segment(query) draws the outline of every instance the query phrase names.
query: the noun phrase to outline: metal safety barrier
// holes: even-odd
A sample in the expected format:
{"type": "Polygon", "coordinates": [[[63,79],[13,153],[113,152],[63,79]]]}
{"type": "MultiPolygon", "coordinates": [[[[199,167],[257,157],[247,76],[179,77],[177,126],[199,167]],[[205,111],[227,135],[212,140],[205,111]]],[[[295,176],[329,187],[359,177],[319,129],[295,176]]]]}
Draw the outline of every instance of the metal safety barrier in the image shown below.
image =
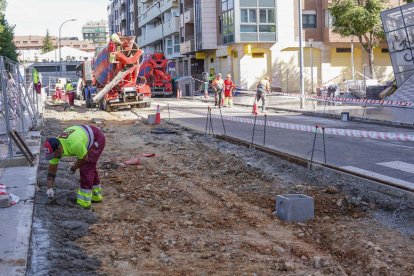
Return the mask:
{"type": "MultiPolygon", "coordinates": [[[[0,55],[0,168],[6,166],[9,160],[17,155],[21,154],[15,146],[11,137],[12,133],[18,133],[24,140],[28,131],[40,125],[40,113],[41,106],[38,95],[34,90],[33,83],[29,81],[25,81],[24,74],[21,70],[24,69],[18,63],[0,55]]],[[[28,77],[31,77],[30,71],[28,77]]]]}

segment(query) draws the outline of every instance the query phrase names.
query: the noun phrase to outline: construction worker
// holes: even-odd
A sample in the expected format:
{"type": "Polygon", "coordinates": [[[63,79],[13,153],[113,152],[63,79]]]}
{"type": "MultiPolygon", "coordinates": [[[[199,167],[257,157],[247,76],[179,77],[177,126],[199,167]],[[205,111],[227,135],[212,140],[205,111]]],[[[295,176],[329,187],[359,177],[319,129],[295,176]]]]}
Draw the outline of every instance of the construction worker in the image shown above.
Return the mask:
{"type": "Polygon", "coordinates": [[[62,157],[72,156],[78,159],[69,169],[69,173],[74,174],[78,168],[80,172],[80,187],[77,192],[77,196],[76,203],[84,208],[90,208],[92,202],[102,202],[103,199],[100,181],[96,167],[99,158],[104,150],[105,144],[105,137],[99,128],[87,125],[81,125],[68,127],[56,138],[49,138],[44,142],[45,159],[49,161],[49,165],[47,177],[47,195],[51,198],[55,197],[53,189],[57,170],[59,162],[62,157]]]}
{"type": "Polygon", "coordinates": [[[231,74],[227,74],[226,79],[224,82],[225,89],[224,90],[224,106],[231,107],[233,106],[233,90],[235,87],[235,86],[231,78],[231,74]]]}
{"type": "Polygon", "coordinates": [[[111,35],[111,39],[108,46],[109,54],[109,62],[112,63],[117,63],[116,55],[116,51],[119,51],[122,44],[122,42],[120,38],[121,34],[122,33],[118,32],[111,35]]]}
{"type": "Polygon", "coordinates": [[[269,93],[270,93],[270,79],[268,76],[264,76],[266,77],[261,78],[256,88],[256,99],[258,103],[260,99],[261,101],[262,99],[262,113],[266,113],[266,94],[269,93]]]}
{"type": "Polygon", "coordinates": [[[65,86],[66,94],[67,94],[70,107],[70,110],[74,110],[74,105],[75,93],[74,88],[72,84],[69,79],[68,79],[65,86]]]}
{"type": "Polygon", "coordinates": [[[222,78],[220,73],[216,75],[216,76],[212,83],[212,87],[214,92],[215,92],[215,106],[221,107],[223,103],[223,96],[224,82],[222,78]]]}
{"type": "Polygon", "coordinates": [[[64,84],[62,83],[61,79],[59,79],[55,86],[55,98],[57,101],[61,101],[62,99],[62,95],[64,88],[64,84]]]}

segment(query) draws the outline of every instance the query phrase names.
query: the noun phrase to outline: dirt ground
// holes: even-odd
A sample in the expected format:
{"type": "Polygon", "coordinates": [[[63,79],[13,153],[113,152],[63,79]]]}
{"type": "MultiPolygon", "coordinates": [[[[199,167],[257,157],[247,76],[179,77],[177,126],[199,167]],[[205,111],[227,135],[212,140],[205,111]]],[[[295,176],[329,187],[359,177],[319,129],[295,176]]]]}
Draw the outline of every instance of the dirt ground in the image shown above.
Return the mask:
{"type": "Polygon", "coordinates": [[[334,177],[309,170],[267,155],[217,140],[178,126],[164,123],[160,126],[176,134],[153,134],[154,127],[121,112],[115,115],[106,113],[60,112],[58,108],[51,108],[47,115],[44,136],[56,135],[62,128],[75,124],[91,124],[90,119],[100,117],[106,120],[98,126],[104,130],[107,139],[105,151],[98,166],[103,185],[104,202],[92,206],[91,210],[83,210],[74,203],[77,178],[64,173],[70,162],[62,162],[57,180],[57,197],[52,202],[45,197],[46,161],[41,166],[39,191],[36,196],[32,256],[29,276],[44,272],[50,275],[242,275],[414,275],[414,219],[399,199],[375,199],[358,193],[357,182],[351,179],[334,177]],[[306,223],[288,223],[280,221],[274,216],[275,196],[283,193],[302,193],[314,197],[316,219],[306,223]],[[124,160],[140,157],[141,165],[123,165],[124,160]],[[156,157],[142,157],[143,153],[155,153],[156,157]],[[44,239],[50,241],[46,247],[44,239]]]}

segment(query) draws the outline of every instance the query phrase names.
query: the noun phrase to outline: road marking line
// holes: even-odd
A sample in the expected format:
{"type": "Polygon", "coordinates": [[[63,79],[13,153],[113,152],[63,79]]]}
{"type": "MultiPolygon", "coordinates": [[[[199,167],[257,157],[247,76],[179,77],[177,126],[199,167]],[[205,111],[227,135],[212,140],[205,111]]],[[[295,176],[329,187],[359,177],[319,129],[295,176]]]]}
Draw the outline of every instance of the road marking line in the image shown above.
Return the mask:
{"type": "Polygon", "coordinates": [[[390,161],[392,162],[388,162],[376,163],[379,165],[395,169],[414,174],[414,164],[404,162],[400,161],[390,161]]]}
{"type": "Polygon", "coordinates": [[[368,176],[370,176],[376,178],[393,183],[398,185],[407,187],[413,189],[414,189],[414,183],[409,182],[399,179],[391,177],[377,173],[359,168],[351,166],[343,166],[345,167],[341,167],[341,168],[368,176]]]}

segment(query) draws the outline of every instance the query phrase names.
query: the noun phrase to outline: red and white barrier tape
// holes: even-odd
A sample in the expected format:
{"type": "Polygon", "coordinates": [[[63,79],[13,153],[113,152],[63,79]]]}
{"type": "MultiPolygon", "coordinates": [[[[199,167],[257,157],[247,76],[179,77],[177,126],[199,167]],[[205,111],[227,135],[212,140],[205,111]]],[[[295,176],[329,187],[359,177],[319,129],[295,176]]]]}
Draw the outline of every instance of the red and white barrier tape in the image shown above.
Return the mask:
{"type": "MultiPolygon", "coordinates": [[[[334,102],[350,103],[354,103],[374,105],[388,106],[407,107],[413,107],[414,103],[405,101],[378,100],[366,99],[343,98],[341,97],[328,97],[308,95],[306,93],[305,98],[308,99],[320,100],[334,102]]],[[[298,94],[289,93],[275,92],[270,93],[274,95],[279,95],[296,98],[301,98],[298,94]]],[[[238,90],[237,92],[242,94],[246,94],[253,95],[256,93],[254,90],[238,90]]]]}
{"type": "MultiPolygon", "coordinates": [[[[380,140],[407,141],[414,141],[414,135],[406,133],[388,132],[382,132],[361,130],[349,129],[345,129],[325,127],[312,125],[304,125],[289,123],[278,122],[267,120],[267,126],[277,128],[300,131],[307,132],[313,132],[317,131],[322,134],[322,128],[326,129],[325,130],[325,134],[332,135],[348,137],[361,138],[380,140]]],[[[255,120],[254,118],[238,117],[234,116],[222,115],[223,120],[236,122],[241,123],[250,124],[254,124],[255,120]]],[[[189,110],[181,108],[173,107],[178,111],[195,114],[196,115],[205,116],[208,114],[205,112],[201,112],[189,110]]],[[[264,120],[256,119],[256,125],[264,126],[264,120]]],[[[220,114],[213,114],[212,112],[211,116],[212,118],[221,119],[220,114]]]]}

